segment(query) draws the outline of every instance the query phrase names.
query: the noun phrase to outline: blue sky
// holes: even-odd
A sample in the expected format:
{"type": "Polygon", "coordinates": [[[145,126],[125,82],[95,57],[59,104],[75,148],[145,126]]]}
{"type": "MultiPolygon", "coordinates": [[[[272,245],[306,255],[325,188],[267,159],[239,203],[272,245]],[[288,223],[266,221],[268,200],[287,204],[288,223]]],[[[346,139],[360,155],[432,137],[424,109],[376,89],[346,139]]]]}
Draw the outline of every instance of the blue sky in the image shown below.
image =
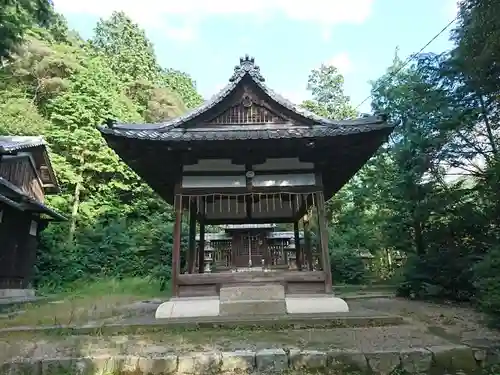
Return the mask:
{"type": "MultiPolygon", "coordinates": [[[[345,90],[356,106],[370,94],[370,81],[380,77],[392,61],[397,46],[403,59],[417,51],[449,22],[456,15],[456,0],[259,0],[245,1],[223,0],[183,0],[179,4],[166,0],[54,0],[56,9],[66,16],[71,27],[85,37],[91,37],[98,18],[109,16],[113,10],[123,10],[144,29],[154,46],[161,65],[189,73],[195,79],[199,92],[207,98],[225,85],[240,57],[247,53],[254,57],[269,86],[296,103],[308,98],[306,85],[309,72],[323,63],[336,65],[345,76],[345,90]]],[[[427,48],[426,52],[440,52],[450,48],[449,33],[445,33],[427,48]]],[[[370,112],[370,102],[368,100],[359,110],[370,112]]]]}

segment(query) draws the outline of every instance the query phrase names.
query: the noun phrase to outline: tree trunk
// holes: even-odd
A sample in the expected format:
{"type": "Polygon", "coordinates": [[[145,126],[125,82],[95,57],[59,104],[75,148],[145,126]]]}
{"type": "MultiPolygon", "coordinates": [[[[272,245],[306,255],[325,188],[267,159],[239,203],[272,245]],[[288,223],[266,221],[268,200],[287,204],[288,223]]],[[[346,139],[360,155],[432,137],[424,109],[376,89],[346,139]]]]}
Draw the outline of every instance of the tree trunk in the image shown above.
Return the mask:
{"type": "Polygon", "coordinates": [[[425,250],[422,231],[422,225],[420,221],[415,219],[413,225],[414,233],[414,237],[416,252],[418,256],[422,256],[425,254],[425,250]]]}
{"type": "Polygon", "coordinates": [[[480,92],[478,95],[484,122],[488,136],[488,140],[489,140],[493,155],[496,159],[498,156],[498,151],[493,133],[490,122],[489,121],[488,115],[488,111],[485,104],[483,95],[480,92]]]}
{"type": "Polygon", "coordinates": [[[73,199],[72,210],[70,221],[70,226],[68,236],[68,242],[70,245],[73,241],[74,239],[74,234],[76,230],[76,226],[79,207],[81,190],[82,190],[82,183],[80,178],[75,187],[73,199]]]}

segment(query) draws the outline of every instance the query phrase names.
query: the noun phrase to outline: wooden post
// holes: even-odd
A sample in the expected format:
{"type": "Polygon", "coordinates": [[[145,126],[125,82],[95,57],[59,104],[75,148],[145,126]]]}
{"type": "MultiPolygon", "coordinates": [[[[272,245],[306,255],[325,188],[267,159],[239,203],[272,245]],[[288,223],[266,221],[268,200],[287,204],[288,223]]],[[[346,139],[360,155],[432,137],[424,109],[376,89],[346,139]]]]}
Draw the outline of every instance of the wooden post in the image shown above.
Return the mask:
{"type": "Polygon", "coordinates": [[[299,223],[297,219],[295,222],[294,220],[294,230],[295,250],[296,266],[299,271],[303,270],[302,269],[302,261],[301,257],[302,257],[300,241],[299,228],[299,223]]]}
{"type": "Polygon", "coordinates": [[[190,275],[194,272],[194,268],[196,252],[196,203],[191,202],[190,206],[189,219],[189,245],[187,261],[188,265],[187,267],[187,271],[190,275]]]}
{"type": "Polygon", "coordinates": [[[206,201],[205,203],[205,197],[201,197],[200,218],[200,236],[198,250],[198,273],[204,273],[205,265],[205,253],[204,249],[205,241],[205,225],[204,221],[205,217],[204,217],[206,201]]]}
{"type": "Polygon", "coordinates": [[[332,280],[330,258],[328,244],[328,233],[326,223],[326,215],[324,197],[322,191],[316,194],[318,218],[318,225],[320,233],[321,244],[322,264],[323,270],[325,274],[325,293],[332,293],[332,280]]]}
{"type": "Polygon", "coordinates": [[[310,233],[309,226],[309,219],[305,220],[303,220],[304,240],[305,253],[307,258],[308,266],[309,271],[313,271],[313,261],[312,250],[310,233]]]}
{"type": "Polygon", "coordinates": [[[172,292],[174,296],[178,296],[178,282],[177,282],[180,271],[180,256],[181,234],[181,226],[182,204],[182,198],[177,188],[174,199],[175,219],[173,234],[172,262],[172,292]]]}

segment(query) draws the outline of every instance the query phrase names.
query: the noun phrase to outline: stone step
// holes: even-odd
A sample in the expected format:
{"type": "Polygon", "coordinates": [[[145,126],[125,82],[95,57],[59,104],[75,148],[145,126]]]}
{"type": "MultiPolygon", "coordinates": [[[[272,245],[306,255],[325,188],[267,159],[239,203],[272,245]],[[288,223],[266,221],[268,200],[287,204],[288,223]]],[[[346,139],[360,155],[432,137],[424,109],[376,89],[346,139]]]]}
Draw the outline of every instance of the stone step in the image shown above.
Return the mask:
{"type": "Polygon", "coordinates": [[[278,300],[279,299],[269,300],[244,300],[229,302],[220,302],[219,312],[220,316],[242,316],[265,315],[281,315],[286,314],[286,304],[284,299],[278,300]]]}
{"type": "Polygon", "coordinates": [[[248,285],[226,286],[221,287],[220,292],[220,303],[240,301],[275,300],[283,300],[285,297],[285,293],[284,286],[280,284],[266,284],[262,285],[248,285]]]}

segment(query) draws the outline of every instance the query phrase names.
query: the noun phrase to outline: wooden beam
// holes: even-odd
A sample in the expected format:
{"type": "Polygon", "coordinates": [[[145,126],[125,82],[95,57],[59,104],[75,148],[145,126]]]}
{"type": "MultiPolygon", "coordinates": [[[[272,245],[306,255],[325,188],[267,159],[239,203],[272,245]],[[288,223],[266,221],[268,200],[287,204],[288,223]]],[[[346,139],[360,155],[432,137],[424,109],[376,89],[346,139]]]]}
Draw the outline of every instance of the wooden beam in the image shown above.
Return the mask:
{"type": "Polygon", "coordinates": [[[261,193],[264,194],[293,193],[309,193],[322,191],[322,187],[317,184],[316,185],[298,186],[276,186],[254,187],[253,186],[251,191],[246,187],[235,187],[205,188],[183,188],[182,191],[183,195],[193,195],[204,196],[212,194],[247,194],[252,193],[257,194],[261,193]]]}
{"type": "Polygon", "coordinates": [[[301,271],[302,269],[302,256],[300,240],[299,228],[299,224],[298,221],[294,221],[294,233],[295,247],[295,251],[296,265],[298,270],[301,271]]]}
{"type": "Polygon", "coordinates": [[[182,204],[182,200],[180,195],[176,193],[174,197],[175,220],[173,234],[172,262],[172,291],[174,296],[178,296],[178,278],[180,274],[180,256],[181,234],[181,226],[182,204]]]}
{"type": "Polygon", "coordinates": [[[328,241],[328,232],[326,222],[326,215],[324,197],[322,193],[318,193],[316,196],[317,200],[317,207],[318,225],[320,233],[321,244],[322,264],[323,270],[325,274],[325,293],[332,293],[332,280],[330,259],[328,241]]]}
{"type": "Polygon", "coordinates": [[[309,219],[305,220],[303,220],[304,242],[304,247],[305,247],[304,251],[307,258],[308,266],[309,271],[313,271],[313,260],[312,251],[311,240],[309,224],[309,219]]]}
{"type": "Polygon", "coordinates": [[[195,201],[191,201],[189,207],[189,244],[187,261],[188,265],[187,270],[190,275],[194,272],[194,268],[196,252],[196,214],[197,206],[195,201]]]}
{"type": "MultiPolygon", "coordinates": [[[[240,170],[216,171],[209,171],[201,170],[199,171],[184,171],[182,176],[204,176],[202,177],[211,176],[244,176],[246,171],[240,170]]],[[[297,174],[308,174],[316,172],[314,168],[308,168],[306,169],[303,168],[299,169],[275,169],[263,170],[255,171],[256,175],[274,175],[297,174]]],[[[252,170],[251,166],[248,170],[252,170]]]]}
{"type": "MultiPolygon", "coordinates": [[[[205,217],[201,215],[200,220],[200,237],[199,241],[198,260],[198,273],[202,274],[204,272],[205,260],[205,248],[204,250],[205,242],[205,217]]],[[[205,212],[205,206],[206,202],[204,197],[202,197],[201,200],[201,205],[200,210],[201,212],[205,212]]]]}
{"type": "Polygon", "coordinates": [[[208,217],[205,221],[205,225],[214,225],[237,224],[256,224],[279,223],[289,223],[293,222],[293,217],[267,217],[265,218],[254,218],[250,219],[244,218],[239,219],[225,218],[209,219],[208,217]]]}
{"type": "Polygon", "coordinates": [[[325,273],[320,271],[304,272],[293,271],[259,272],[253,272],[223,273],[192,274],[188,274],[180,275],[179,280],[179,285],[196,285],[213,284],[250,283],[285,282],[324,282],[325,278],[325,273]]]}

